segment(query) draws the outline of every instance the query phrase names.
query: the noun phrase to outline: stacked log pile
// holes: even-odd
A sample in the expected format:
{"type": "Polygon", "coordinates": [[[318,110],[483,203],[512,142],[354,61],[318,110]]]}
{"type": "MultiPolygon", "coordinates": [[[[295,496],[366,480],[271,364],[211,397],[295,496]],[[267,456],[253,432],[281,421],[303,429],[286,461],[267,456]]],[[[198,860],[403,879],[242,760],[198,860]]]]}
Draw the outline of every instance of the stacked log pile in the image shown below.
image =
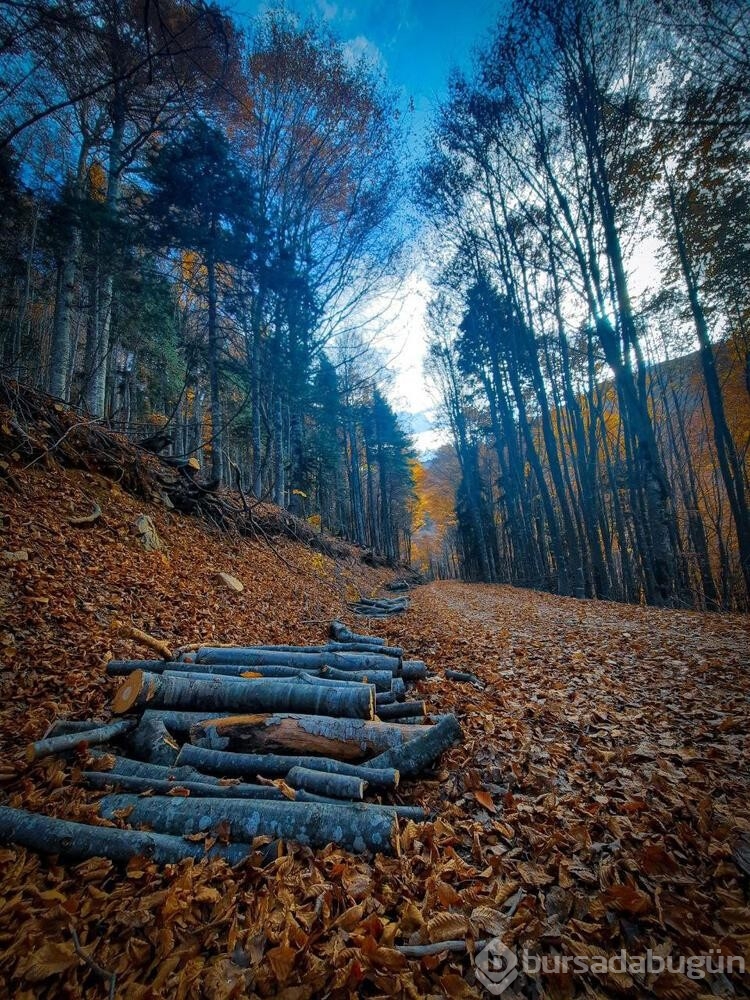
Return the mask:
{"type": "Polygon", "coordinates": [[[407,597],[389,598],[374,598],[360,597],[358,601],[349,604],[350,610],[360,617],[377,618],[386,618],[403,613],[408,609],[409,603],[407,597]]]}
{"type": "Polygon", "coordinates": [[[54,754],[86,753],[83,782],[108,794],[98,802],[98,816],[119,826],[91,826],[0,807],[0,838],[45,852],[80,858],[102,855],[118,861],[143,853],[162,863],[208,854],[237,862],[255,853],[256,838],[262,838],[262,856],[276,856],[279,841],[291,840],[316,848],[334,842],[350,851],[397,852],[399,820],[425,820],[425,810],[393,800],[403,778],[418,776],[461,736],[455,715],[428,717],[424,701],[407,697],[407,686],[428,674],[424,662],[405,659],[403,650],[333,622],[330,641],[317,646],[201,646],[170,660],[109,661],[107,674],[123,678],[112,702],[115,721],[61,721],[27,751],[30,762],[54,754]]]}

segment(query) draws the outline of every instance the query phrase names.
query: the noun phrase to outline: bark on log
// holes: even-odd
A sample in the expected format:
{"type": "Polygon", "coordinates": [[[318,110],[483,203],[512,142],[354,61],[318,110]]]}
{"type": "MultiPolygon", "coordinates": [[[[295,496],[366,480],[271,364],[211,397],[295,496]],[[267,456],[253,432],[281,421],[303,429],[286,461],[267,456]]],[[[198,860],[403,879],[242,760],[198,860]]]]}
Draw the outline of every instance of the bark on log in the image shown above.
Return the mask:
{"type": "Polygon", "coordinates": [[[360,597],[356,603],[362,605],[375,608],[382,610],[391,610],[395,608],[402,607],[406,608],[408,605],[408,598],[376,598],[360,597]]]}
{"type": "Polygon", "coordinates": [[[405,701],[392,704],[383,704],[377,708],[377,713],[379,718],[384,721],[402,718],[417,718],[427,716],[426,706],[424,701],[405,701]]]}
{"type": "Polygon", "coordinates": [[[362,761],[371,755],[401,746],[415,736],[421,736],[423,727],[373,722],[349,718],[334,718],[286,713],[241,715],[209,720],[191,729],[191,741],[204,737],[212,748],[242,751],[287,752],[351,761],[362,761]]]}
{"type": "MultiPolygon", "coordinates": [[[[80,824],[2,806],[0,810],[0,841],[21,845],[41,854],[52,854],[71,859],[85,859],[102,856],[114,862],[124,863],[137,856],[144,856],[161,865],[176,863],[184,859],[223,858],[233,865],[242,861],[254,851],[248,842],[225,845],[215,844],[207,853],[201,843],[187,841],[178,836],[80,824]]],[[[275,857],[276,851],[274,847],[269,854],[275,857]]]]}
{"type": "Polygon", "coordinates": [[[187,738],[192,726],[202,721],[226,717],[226,712],[218,711],[209,712],[173,710],[169,709],[148,709],[143,712],[142,719],[157,718],[161,719],[168,731],[176,736],[187,738]]]}
{"type": "MultiPolygon", "coordinates": [[[[324,644],[300,646],[296,645],[270,644],[262,644],[243,646],[243,649],[254,651],[296,652],[305,653],[345,652],[356,653],[371,653],[379,655],[386,655],[397,658],[403,655],[403,650],[399,647],[392,647],[367,640],[356,642],[340,642],[332,641],[324,644]]],[[[236,647],[228,646],[212,648],[238,648],[236,647]]],[[[196,650],[186,652],[195,652],[202,647],[198,646],[196,650]]]]}
{"type": "Polygon", "coordinates": [[[405,681],[412,681],[427,678],[427,666],[422,660],[407,660],[402,662],[402,666],[401,675],[405,681]]]}
{"type": "MultiPolygon", "coordinates": [[[[371,787],[386,790],[396,790],[400,775],[392,768],[375,769],[322,758],[263,756],[256,756],[252,759],[262,762],[258,768],[248,770],[247,762],[254,755],[228,753],[200,749],[187,745],[180,754],[187,760],[201,760],[205,767],[200,771],[186,764],[169,768],[145,763],[122,757],[114,757],[114,763],[109,770],[96,773],[117,777],[135,777],[154,782],[167,782],[169,787],[180,785],[188,787],[194,783],[209,788],[238,787],[221,784],[226,778],[249,777],[284,777],[291,768],[297,766],[334,773],[351,774],[366,780],[371,787]],[[210,770],[217,773],[205,773],[210,770]]],[[[424,820],[428,814],[420,806],[389,806],[400,816],[418,821],[424,820]]],[[[280,791],[264,786],[273,793],[266,798],[284,798],[280,791]]],[[[312,801],[315,797],[300,792],[300,798],[312,801]]],[[[112,758],[106,754],[108,762],[112,758]]]]}
{"type": "Polygon", "coordinates": [[[400,677],[394,677],[391,686],[391,690],[397,701],[404,701],[406,694],[406,687],[405,680],[400,677]]]}
{"type": "Polygon", "coordinates": [[[240,663],[249,666],[271,664],[276,664],[284,666],[313,667],[319,668],[327,665],[336,667],[365,670],[372,669],[393,670],[395,658],[380,654],[341,653],[331,652],[290,652],[267,650],[256,650],[241,648],[203,647],[195,653],[195,663],[240,663]]]}
{"type": "Polygon", "coordinates": [[[435,725],[418,727],[421,731],[417,736],[401,746],[385,751],[368,762],[369,767],[394,767],[404,776],[413,777],[432,765],[439,755],[461,740],[462,735],[460,726],[457,719],[452,713],[441,717],[435,725]]]}
{"type": "Polygon", "coordinates": [[[291,787],[329,798],[333,798],[360,801],[364,798],[364,792],[367,786],[367,782],[358,777],[337,773],[312,770],[302,767],[292,767],[287,774],[285,780],[291,787]]]}
{"type": "Polygon", "coordinates": [[[272,778],[285,777],[294,767],[361,778],[374,788],[394,790],[399,784],[399,772],[392,768],[372,768],[367,765],[355,765],[327,758],[271,754],[267,755],[229,752],[185,744],[179,753],[178,765],[184,766],[201,775],[206,773],[226,777],[252,778],[259,776],[272,778]]]}
{"type": "Polygon", "coordinates": [[[113,709],[118,715],[150,704],[155,707],[260,712],[300,712],[305,714],[364,719],[372,719],[374,715],[374,688],[369,685],[351,685],[344,687],[306,685],[266,679],[250,683],[245,680],[229,682],[220,677],[194,679],[171,672],[160,675],[147,673],[139,670],[127,677],[113,699],[113,709]]]}
{"type": "Polygon", "coordinates": [[[382,646],[386,646],[386,639],[380,637],[370,636],[355,632],[344,623],[339,620],[333,620],[330,625],[329,630],[333,639],[340,642],[352,642],[356,643],[360,642],[372,645],[382,646]]]}
{"type": "MultiPolygon", "coordinates": [[[[175,795],[175,789],[182,789],[197,797],[207,797],[237,799],[255,799],[271,801],[287,801],[281,790],[273,786],[242,783],[230,785],[211,784],[201,781],[174,781],[99,771],[86,771],[81,775],[87,784],[98,789],[117,787],[137,794],[150,793],[161,795],[175,795]]],[[[331,801],[331,797],[314,794],[301,788],[295,795],[295,801],[331,801]]]]}
{"type": "Polygon", "coordinates": [[[151,717],[140,721],[130,737],[130,744],[137,756],[146,761],[155,765],[170,766],[174,765],[179,750],[179,746],[167,729],[162,719],[151,717]]]}
{"type": "Polygon", "coordinates": [[[394,676],[390,670],[372,670],[368,671],[350,670],[342,670],[334,667],[324,666],[321,670],[321,677],[342,682],[356,682],[373,684],[377,692],[390,692],[394,676]]]}
{"type": "Polygon", "coordinates": [[[235,675],[227,675],[210,672],[210,666],[200,664],[182,665],[191,669],[169,670],[162,671],[161,675],[166,678],[173,677],[210,680],[217,682],[237,683],[257,681],[264,682],[281,680],[285,683],[292,684],[325,686],[338,688],[345,687],[351,682],[344,680],[330,679],[320,676],[321,671],[314,674],[302,671],[293,676],[281,678],[268,678],[258,674],[255,667],[238,667],[242,672],[235,675]]]}
{"type": "Polygon", "coordinates": [[[386,692],[380,692],[376,694],[376,714],[380,706],[394,704],[397,700],[395,695],[391,690],[386,692]]]}
{"type": "Polygon", "coordinates": [[[448,679],[460,682],[466,682],[480,684],[480,679],[475,674],[468,672],[446,669],[444,672],[444,676],[448,679]]]}
{"type": "Polygon", "coordinates": [[[58,719],[52,723],[44,734],[43,739],[72,734],[81,733],[100,728],[108,723],[103,720],[76,720],[58,719]]]}
{"type": "MultiPolygon", "coordinates": [[[[241,664],[202,664],[199,669],[201,673],[234,677],[239,677],[249,671],[263,677],[282,679],[306,675],[318,675],[321,668],[288,667],[277,665],[255,665],[251,667],[241,664]]],[[[162,673],[166,671],[191,673],[198,669],[194,663],[186,661],[112,660],[106,664],[106,673],[111,676],[127,676],[139,668],[152,673],[162,673]]]]}
{"type": "Polygon", "coordinates": [[[136,719],[121,719],[95,729],[89,729],[83,732],[75,732],[41,740],[29,745],[27,750],[26,757],[29,763],[47,756],[69,752],[85,745],[100,745],[111,741],[126,734],[136,726],[136,719]]]}
{"type": "Polygon", "coordinates": [[[398,826],[395,812],[372,806],[366,807],[345,803],[340,804],[199,798],[156,797],[140,798],[130,795],[110,795],[101,800],[99,807],[100,814],[107,819],[129,808],[128,823],[135,825],[146,825],[163,833],[186,834],[209,832],[224,822],[229,824],[230,838],[248,843],[258,836],[267,836],[317,847],[333,843],[355,853],[367,851],[398,853],[398,826]]]}

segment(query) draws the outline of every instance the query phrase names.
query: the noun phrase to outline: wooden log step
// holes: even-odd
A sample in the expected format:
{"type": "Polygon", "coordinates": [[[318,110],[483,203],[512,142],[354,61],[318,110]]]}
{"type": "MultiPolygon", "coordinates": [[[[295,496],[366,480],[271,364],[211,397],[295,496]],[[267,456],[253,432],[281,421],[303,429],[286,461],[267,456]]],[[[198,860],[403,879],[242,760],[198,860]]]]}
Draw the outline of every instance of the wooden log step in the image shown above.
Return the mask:
{"type": "Polygon", "coordinates": [[[391,704],[383,704],[377,707],[377,713],[379,718],[383,721],[401,718],[423,718],[427,713],[426,706],[424,701],[404,701],[391,704]]]}
{"type": "Polygon", "coordinates": [[[128,822],[134,826],[145,825],[161,833],[184,835],[212,832],[222,824],[228,824],[230,839],[250,844],[255,837],[269,836],[275,839],[293,841],[313,847],[323,847],[332,843],[355,853],[371,852],[398,853],[398,824],[395,812],[376,806],[365,807],[347,803],[340,804],[204,798],[186,798],[163,796],[141,798],[132,795],[118,794],[105,797],[99,804],[100,816],[111,819],[128,809],[128,822]]]}
{"type": "Polygon", "coordinates": [[[331,758],[346,761],[361,761],[372,755],[402,745],[415,736],[421,735],[422,727],[401,725],[350,718],[338,718],[288,713],[240,715],[200,722],[191,730],[191,741],[206,740],[211,748],[255,752],[286,752],[331,758]]]}
{"type": "MultiPolygon", "coordinates": [[[[245,860],[254,851],[249,843],[214,844],[207,853],[202,843],[186,841],[183,837],[100,826],[92,826],[49,817],[9,807],[0,806],[0,841],[20,845],[41,854],[59,855],[63,858],[81,860],[96,857],[103,857],[117,863],[125,863],[137,856],[144,856],[161,865],[177,863],[186,858],[192,858],[196,860],[221,858],[233,865],[245,860]]],[[[277,849],[269,844],[268,860],[277,853],[277,849]]]]}
{"type": "Polygon", "coordinates": [[[367,765],[356,765],[328,758],[293,755],[267,754],[256,754],[225,751],[185,744],[180,751],[177,770],[184,766],[197,774],[220,775],[226,777],[254,778],[260,776],[271,778],[284,777],[294,768],[300,768],[360,778],[373,788],[395,790],[399,783],[399,772],[392,768],[372,768],[367,765]]]}
{"type": "Polygon", "coordinates": [[[27,749],[26,757],[29,762],[35,761],[47,756],[69,752],[88,745],[101,745],[124,736],[136,726],[136,719],[121,719],[94,729],[88,729],[82,732],[73,732],[40,740],[29,745],[27,749]]]}
{"type": "Polygon", "coordinates": [[[358,801],[363,800],[367,782],[359,777],[337,773],[312,770],[298,766],[290,769],[285,778],[286,783],[293,788],[330,798],[358,801]]]}
{"type": "Polygon", "coordinates": [[[185,662],[210,663],[240,663],[249,666],[271,664],[301,667],[314,667],[331,666],[361,670],[376,669],[393,670],[395,658],[380,654],[361,653],[313,652],[277,652],[270,650],[255,650],[239,647],[227,648],[203,647],[193,654],[187,654],[185,662]]]}
{"type": "Polygon", "coordinates": [[[380,637],[370,636],[355,632],[339,620],[333,620],[329,628],[330,634],[334,640],[341,642],[365,643],[371,645],[386,646],[387,640],[380,637]]]}
{"type": "MultiPolygon", "coordinates": [[[[413,777],[431,766],[440,754],[461,740],[462,733],[457,719],[452,713],[441,717],[435,725],[416,727],[421,730],[417,737],[400,746],[396,746],[382,753],[368,762],[369,767],[395,767],[404,776],[413,777]]],[[[410,731],[415,727],[409,726],[410,731]]]]}
{"type": "Polygon", "coordinates": [[[160,675],[138,670],[125,678],[113,701],[113,712],[120,714],[149,706],[169,708],[264,712],[297,712],[313,715],[369,720],[374,718],[374,687],[362,683],[338,687],[331,686],[303,685],[282,680],[262,679],[252,683],[242,679],[232,683],[221,677],[193,678],[168,671],[160,675]]]}

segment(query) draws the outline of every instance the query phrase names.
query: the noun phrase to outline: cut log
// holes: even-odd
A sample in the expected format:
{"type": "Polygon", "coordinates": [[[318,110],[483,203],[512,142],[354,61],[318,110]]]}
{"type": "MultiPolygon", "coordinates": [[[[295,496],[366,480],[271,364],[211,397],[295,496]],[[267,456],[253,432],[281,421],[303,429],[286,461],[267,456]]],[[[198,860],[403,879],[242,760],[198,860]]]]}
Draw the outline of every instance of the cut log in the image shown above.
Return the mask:
{"type": "Polygon", "coordinates": [[[139,629],[129,624],[113,619],[110,625],[110,629],[113,634],[123,638],[129,638],[144,645],[148,648],[159,654],[159,656],[166,660],[171,660],[174,658],[171,648],[165,641],[158,639],[139,629]]]}
{"type": "Polygon", "coordinates": [[[371,645],[386,646],[386,639],[378,637],[364,635],[353,631],[340,620],[335,620],[331,622],[329,629],[332,638],[340,642],[344,642],[363,643],[371,645]]]}
{"type": "MultiPolygon", "coordinates": [[[[201,843],[187,841],[178,836],[80,824],[2,806],[0,810],[0,840],[22,846],[43,854],[57,855],[70,859],[85,859],[102,856],[114,862],[125,863],[137,856],[144,856],[161,865],[177,863],[184,859],[223,858],[233,865],[245,860],[254,851],[248,842],[227,845],[215,844],[207,853],[201,843]]],[[[278,852],[274,846],[269,852],[268,860],[278,852]]]]}
{"type": "Polygon", "coordinates": [[[364,797],[364,792],[367,786],[367,782],[358,777],[336,773],[313,770],[302,767],[292,767],[287,774],[285,780],[292,788],[331,798],[361,801],[364,797]]]}
{"type": "Polygon", "coordinates": [[[394,704],[397,700],[395,695],[391,690],[386,692],[380,692],[376,694],[376,714],[380,706],[394,704]]]}
{"type": "MultiPolygon", "coordinates": [[[[325,644],[300,646],[294,645],[270,644],[262,644],[243,646],[243,649],[254,651],[294,652],[307,653],[345,652],[354,653],[373,653],[379,655],[386,655],[397,658],[403,655],[403,650],[399,647],[393,647],[382,645],[372,641],[364,642],[351,642],[345,643],[333,641],[325,644]]],[[[238,648],[236,647],[228,646],[215,648],[238,648]]]]}
{"type": "Polygon", "coordinates": [[[404,776],[412,777],[429,767],[445,751],[461,739],[461,729],[457,719],[452,713],[441,717],[434,726],[408,727],[410,733],[416,727],[420,730],[416,737],[401,746],[397,746],[382,753],[368,762],[368,766],[379,767],[395,767],[404,776]]]}
{"type": "Polygon", "coordinates": [[[196,663],[240,663],[249,666],[271,664],[300,667],[319,667],[327,666],[364,670],[378,669],[393,670],[394,658],[389,656],[365,653],[310,652],[261,650],[254,650],[241,647],[228,648],[216,647],[203,647],[194,654],[196,663]]]}
{"type": "Polygon", "coordinates": [[[399,785],[399,772],[391,768],[371,768],[366,765],[356,765],[328,758],[273,754],[254,754],[223,751],[186,744],[181,749],[177,763],[192,770],[197,774],[221,775],[227,777],[253,778],[260,776],[272,778],[285,777],[291,769],[299,767],[306,769],[360,778],[374,788],[393,790],[399,785]]]}
{"type": "Polygon", "coordinates": [[[130,744],[137,756],[146,761],[155,765],[170,766],[174,765],[179,750],[179,746],[167,729],[162,719],[151,717],[147,719],[142,719],[130,737],[130,744]]]}
{"type": "Polygon", "coordinates": [[[301,712],[307,714],[371,720],[374,716],[374,689],[371,685],[358,684],[336,687],[297,684],[280,680],[264,679],[252,683],[242,680],[228,683],[225,678],[215,677],[194,679],[171,672],[158,675],[138,670],[127,677],[113,699],[113,709],[118,715],[150,704],[155,707],[260,712],[301,712]]]}
{"type": "Polygon", "coordinates": [[[400,607],[406,608],[408,605],[408,598],[376,598],[360,597],[356,603],[370,607],[376,608],[382,610],[391,610],[400,607]]]}
{"type": "Polygon", "coordinates": [[[99,804],[100,814],[107,819],[128,810],[128,822],[132,825],[146,825],[160,832],[176,834],[208,833],[222,824],[228,824],[230,838],[248,843],[263,836],[293,841],[313,847],[323,847],[332,843],[358,854],[365,851],[398,853],[398,826],[395,812],[375,806],[364,807],[347,803],[340,804],[199,798],[159,797],[142,798],[123,794],[106,796],[99,804]]]}
{"type": "MultiPolygon", "coordinates": [[[[247,776],[284,777],[288,770],[295,766],[335,773],[352,774],[365,780],[374,788],[393,790],[398,787],[399,773],[393,769],[375,769],[321,758],[262,756],[254,759],[269,763],[269,767],[259,766],[253,772],[245,769],[250,755],[200,750],[200,755],[206,765],[204,771],[185,765],[168,768],[120,757],[95,753],[91,755],[94,759],[101,758],[112,764],[109,770],[94,773],[109,775],[113,780],[119,777],[136,777],[152,782],[167,782],[167,789],[180,785],[190,788],[194,783],[207,788],[238,787],[222,784],[226,779],[247,776]],[[205,771],[210,769],[216,770],[216,775],[205,771]],[[283,766],[279,768],[279,760],[283,760],[283,766]]],[[[428,816],[424,809],[414,806],[388,805],[402,818],[423,821],[428,816]]],[[[280,791],[264,786],[271,794],[265,797],[276,799],[284,797],[280,791]]],[[[300,791],[299,799],[312,801],[320,798],[300,791]]],[[[182,749],[188,760],[194,748],[188,745],[182,749]]]]}
{"type": "Polygon", "coordinates": [[[41,740],[29,745],[26,756],[28,761],[32,762],[47,756],[73,751],[87,745],[101,745],[123,736],[135,727],[137,721],[133,719],[121,719],[95,729],[89,729],[83,732],[74,732],[41,740]]]}
{"type": "Polygon", "coordinates": [[[392,682],[391,689],[392,694],[394,695],[397,701],[404,701],[406,694],[406,687],[405,680],[400,677],[394,677],[392,682]]]}
{"type": "Polygon", "coordinates": [[[349,761],[361,761],[371,755],[402,745],[415,736],[421,736],[423,727],[392,724],[347,718],[338,718],[283,713],[277,714],[239,715],[199,723],[191,731],[191,741],[204,737],[213,748],[242,751],[285,752],[326,757],[349,761]]]}
{"type": "Polygon", "coordinates": [[[44,735],[44,739],[71,734],[87,732],[94,729],[98,729],[108,724],[103,720],[77,720],[57,719],[48,728],[44,735]]]}
{"type": "Polygon", "coordinates": [[[334,667],[324,666],[321,670],[321,677],[336,681],[369,683],[373,685],[377,692],[390,692],[394,676],[390,670],[372,670],[368,671],[350,670],[342,670],[334,667]]]}
{"type": "Polygon", "coordinates": [[[405,701],[392,704],[385,704],[378,706],[377,713],[379,718],[384,721],[401,718],[417,718],[427,716],[425,701],[405,701]]]}
{"type": "MultiPolygon", "coordinates": [[[[239,677],[251,670],[257,676],[281,679],[291,678],[303,675],[319,675],[320,668],[307,668],[287,667],[276,665],[255,665],[251,668],[243,664],[202,664],[199,669],[201,673],[234,677],[239,677]]],[[[198,669],[194,663],[186,661],[112,660],[106,664],[106,673],[111,676],[126,676],[139,669],[154,673],[162,673],[166,671],[191,673],[198,669]]]]}
{"type": "MultiPolygon", "coordinates": [[[[135,793],[148,793],[162,795],[180,794],[177,789],[189,792],[191,796],[279,801],[287,800],[281,790],[273,786],[242,783],[227,785],[211,784],[201,781],[174,781],[98,771],[86,771],[81,775],[87,784],[96,789],[109,789],[116,787],[135,793]]],[[[295,794],[295,801],[332,801],[330,796],[323,797],[305,790],[301,789],[295,794]]]]}
{"type": "Polygon", "coordinates": [[[414,726],[423,725],[428,717],[426,716],[416,716],[408,715],[406,716],[393,718],[389,720],[393,724],[414,726]]]}
{"type": "Polygon", "coordinates": [[[267,678],[258,673],[255,667],[237,666],[241,673],[229,675],[212,672],[210,665],[194,664],[180,664],[185,669],[173,670],[169,669],[161,671],[161,675],[166,678],[172,677],[187,678],[195,680],[201,679],[233,684],[248,681],[255,681],[264,682],[281,680],[285,683],[293,684],[335,687],[346,687],[351,681],[331,679],[320,676],[321,671],[314,674],[303,671],[299,671],[296,675],[282,678],[267,678]]]}
{"type": "Polygon", "coordinates": [[[199,722],[217,718],[226,718],[226,712],[216,711],[212,712],[186,711],[167,709],[148,709],[143,712],[142,719],[159,718],[163,723],[169,732],[178,737],[188,737],[191,727],[199,722]]]}
{"type": "Polygon", "coordinates": [[[465,682],[477,684],[481,683],[479,678],[475,674],[468,672],[446,669],[444,672],[444,676],[448,679],[460,682],[465,682]]]}
{"type": "Polygon", "coordinates": [[[422,660],[406,660],[402,662],[401,675],[405,681],[412,681],[427,678],[427,666],[422,660]]]}

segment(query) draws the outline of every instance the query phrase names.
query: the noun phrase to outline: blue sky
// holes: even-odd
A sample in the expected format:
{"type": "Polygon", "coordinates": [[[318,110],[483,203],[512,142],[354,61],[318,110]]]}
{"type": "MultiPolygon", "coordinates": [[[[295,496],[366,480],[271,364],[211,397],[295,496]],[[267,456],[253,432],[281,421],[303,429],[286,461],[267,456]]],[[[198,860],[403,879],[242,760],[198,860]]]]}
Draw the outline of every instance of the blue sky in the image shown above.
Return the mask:
{"type": "MultiPolygon", "coordinates": [[[[345,45],[354,59],[362,54],[379,68],[399,96],[408,146],[404,167],[408,170],[420,157],[433,115],[446,93],[451,68],[470,69],[473,49],[486,39],[504,5],[503,0],[364,0],[285,0],[283,7],[304,19],[311,17],[321,19],[345,45]]],[[[397,304],[389,308],[379,340],[395,374],[389,396],[413,436],[419,450],[426,454],[445,439],[443,434],[431,429],[433,403],[422,373],[426,337],[425,310],[431,292],[427,262],[420,258],[417,241],[411,270],[398,294],[397,304]]],[[[241,16],[253,16],[269,8],[282,6],[275,0],[234,0],[229,9],[241,16]]]]}
{"type": "MultiPolygon", "coordinates": [[[[379,64],[392,85],[401,94],[403,110],[407,110],[413,101],[414,112],[406,118],[413,127],[413,146],[417,152],[433,111],[445,93],[449,71],[455,65],[467,68],[470,64],[472,47],[486,35],[502,6],[501,0],[356,0],[286,0],[284,7],[305,17],[312,15],[322,19],[334,33],[345,42],[353,53],[363,53],[379,64]]],[[[268,0],[234,0],[232,8],[241,14],[252,15],[272,5],[268,0]]]]}

